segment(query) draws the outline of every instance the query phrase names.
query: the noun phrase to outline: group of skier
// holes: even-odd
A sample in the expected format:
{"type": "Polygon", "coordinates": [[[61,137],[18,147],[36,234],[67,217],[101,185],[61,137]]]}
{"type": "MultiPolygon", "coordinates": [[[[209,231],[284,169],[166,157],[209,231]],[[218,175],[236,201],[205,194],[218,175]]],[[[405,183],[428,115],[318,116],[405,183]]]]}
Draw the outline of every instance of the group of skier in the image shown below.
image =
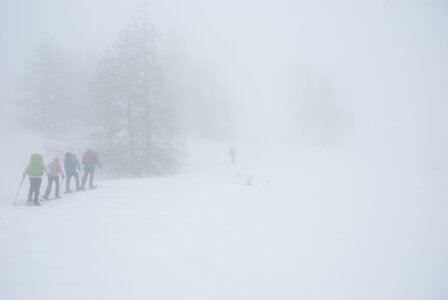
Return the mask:
{"type": "Polygon", "coordinates": [[[93,183],[94,175],[96,166],[101,168],[102,165],[99,159],[98,153],[89,149],[83,154],[82,161],[84,172],[81,184],[79,174],[81,171],[81,164],[74,153],[68,152],[65,153],[64,164],[65,175],[62,169],[61,163],[59,158],[55,157],[48,165],[44,163],[43,156],[40,154],[32,154],[30,158],[29,163],[26,167],[23,173],[23,178],[28,175],[30,182],[30,187],[26,204],[30,206],[34,205],[39,207],[39,194],[44,172],[48,177],[48,185],[44,195],[43,194],[43,199],[48,200],[52,190],[53,182],[55,185],[55,195],[54,199],[60,198],[60,188],[62,185],[59,177],[66,178],[66,193],[74,192],[70,188],[71,177],[74,177],[76,182],[76,191],[84,191],[87,179],[90,175],[89,182],[89,188],[93,188],[97,187],[93,183]]]}

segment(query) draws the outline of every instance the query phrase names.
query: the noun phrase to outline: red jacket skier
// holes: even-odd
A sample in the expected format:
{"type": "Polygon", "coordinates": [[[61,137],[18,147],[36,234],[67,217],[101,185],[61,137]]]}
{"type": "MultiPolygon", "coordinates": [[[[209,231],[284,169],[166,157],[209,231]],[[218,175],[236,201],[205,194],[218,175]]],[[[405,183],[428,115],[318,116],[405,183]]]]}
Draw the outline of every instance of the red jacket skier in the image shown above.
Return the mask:
{"type": "Polygon", "coordinates": [[[48,164],[48,185],[44,196],[42,197],[46,200],[48,200],[48,197],[51,192],[53,182],[55,182],[56,186],[55,195],[55,199],[61,198],[60,197],[60,191],[59,174],[64,178],[65,178],[65,174],[63,173],[59,158],[57,157],[56,156],[52,162],[48,164]]]}

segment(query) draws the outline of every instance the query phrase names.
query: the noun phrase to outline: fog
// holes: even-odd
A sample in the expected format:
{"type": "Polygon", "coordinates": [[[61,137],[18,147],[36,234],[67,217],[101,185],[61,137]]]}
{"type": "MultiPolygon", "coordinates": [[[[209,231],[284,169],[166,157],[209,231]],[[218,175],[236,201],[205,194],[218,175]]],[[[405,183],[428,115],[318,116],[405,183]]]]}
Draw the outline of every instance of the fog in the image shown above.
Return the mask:
{"type": "Polygon", "coordinates": [[[11,4],[3,0],[1,23],[2,53],[1,58],[2,108],[20,100],[19,86],[41,44],[49,41],[59,47],[67,60],[93,64],[103,56],[106,48],[114,43],[125,26],[139,20],[142,10],[146,10],[152,29],[157,32],[157,42],[166,53],[161,53],[178,67],[181,78],[196,76],[197,89],[203,89],[207,81],[215,81],[219,86],[213,98],[224,97],[233,116],[227,125],[240,135],[269,137],[283,135],[289,140],[288,134],[297,130],[291,128],[291,109],[302,95],[294,95],[294,84],[303,84],[303,78],[310,76],[322,81],[338,94],[339,100],[332,100],[351,122],[357,139],[381,143],[388,137],[397,147],[407,145],[406,151],[416,151],[415,144],[428,150],[446,149],[438,135],[442,126],[444,102],[447,58],[446,21],[446,5],[441,1],[384,2],[348,1],[337,3],[330,1],[309,2],[283,1],[274,2],[264,1],[228,1],[224,3],[201,1],[154,1],[146,3],[139,1],[93,1],[76,3],[53,1],[15,1],[11,4]]]}
{"type": "MultiPolygon", "coordinates": [[[[350,183],[360,191],[360,201],[365,209],[384,195],[395,197],[396,205],[406,207],[408,195],[435,201],[432,207],[446,208],[439,200],[447,197],[446,183],[448,172],[448,120],[448,2],[441,0],[380,1],[332,0],[306,1],[237,1],[173,0],[135,1],[104,0],[56,1],[0,0],[0,108],[2,145],[0,152],[7,171],[0,176],[5,195],[14,195],[24,169],[31,153],[41,153],[49,160],[70,150],[80,155],[88,148],[98,150],[105,164],[104,173],[105,179],[165,176],[213,167],[228,159],[228,148],[235,145],[239,159],[252,163],[250,170],[269,177],[298,157],[308,162],[331,162],[315,165],[315,174],[349,174],[360,181],[350,183]]],[[[439,279],[446,275],[446,269],[434,275],[439,279]]]]}

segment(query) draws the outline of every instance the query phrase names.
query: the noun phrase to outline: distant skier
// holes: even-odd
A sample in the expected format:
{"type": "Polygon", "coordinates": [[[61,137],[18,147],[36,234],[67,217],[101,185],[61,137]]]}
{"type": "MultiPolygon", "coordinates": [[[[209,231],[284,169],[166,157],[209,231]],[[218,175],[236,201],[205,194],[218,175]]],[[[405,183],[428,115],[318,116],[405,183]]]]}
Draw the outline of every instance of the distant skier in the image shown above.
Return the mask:
{"type": "Polygon", "coordinates": [[[29,163],[23,172],[23,176],[28,175],[30,180],[30,187],[28,197],[28,201],[25,203],[30,206],[34,205],[39,206],[40,202],[38,201],[39,197],[39,193],[42,181],[43,171],[48,174],[48,170],[43,160],[42,155],[38,154],[32,154],[30,157],[29,163]]]}
{"type": "Polygon", "coordinates": [[[93,151],[89,149],[84,154],[82,160],[83,167],[84,169],[84,173],[82,181],[81,190],[85,190],[85,186],[87,179],[87,178],[90,174],[89,187],[90,189],[94,188],[97,186],[93,184],[94,175],[96,166],[102,168],[102,165],[99,159],[98,154],[98,153],[93,151]]]}
{"type": "Polygon", "coordinates": [[[64,167],[66,174],[67,178],[66,179],[66,193],[71,193],[72,191],[70,188],[70,182],[72,177],[74,177],[76,182],[76,191],[80,191],[80,180],[78,172],[82,171],[81,170],[80,167],[80,163],[75,154],[70,152],[66,152],[65,155],[64,163],[64,167]]]}
{"type": "Polygon", "coordinates": [[[231,160],[232,164],[234,164],[236,160],[236,152],[237,154],[235,147],[233,146],[232,145],[229,149],[229,153],[231,160]]]}
{"type": "Polygon", "coordinates": [[[51,193],[52,187],[53,182],[54,182],[56,186],[55,191],[55,198],[53,199],[57,199],[61,198],[60,193],[60,188],[59,173],[62,177],[62,181],[65,177],[65,174],[63,173],[59,158],[57,157],[56,156],[52,162],[48,164],[48,185],[45,193],[43,197],[47,201],[50,193],[51,193]]]}

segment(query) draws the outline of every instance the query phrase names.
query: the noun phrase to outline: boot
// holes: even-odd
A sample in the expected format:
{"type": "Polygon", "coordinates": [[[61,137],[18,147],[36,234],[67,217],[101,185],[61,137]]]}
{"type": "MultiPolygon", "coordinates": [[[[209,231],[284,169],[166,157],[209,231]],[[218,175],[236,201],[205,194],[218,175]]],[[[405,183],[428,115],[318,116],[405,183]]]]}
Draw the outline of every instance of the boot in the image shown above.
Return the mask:
{"type": "Polygon", "coordinates": [[[41,203],[39,201],[35,200],[36,201],[33,201],[34,206],[41,206],[41,203]]]}

